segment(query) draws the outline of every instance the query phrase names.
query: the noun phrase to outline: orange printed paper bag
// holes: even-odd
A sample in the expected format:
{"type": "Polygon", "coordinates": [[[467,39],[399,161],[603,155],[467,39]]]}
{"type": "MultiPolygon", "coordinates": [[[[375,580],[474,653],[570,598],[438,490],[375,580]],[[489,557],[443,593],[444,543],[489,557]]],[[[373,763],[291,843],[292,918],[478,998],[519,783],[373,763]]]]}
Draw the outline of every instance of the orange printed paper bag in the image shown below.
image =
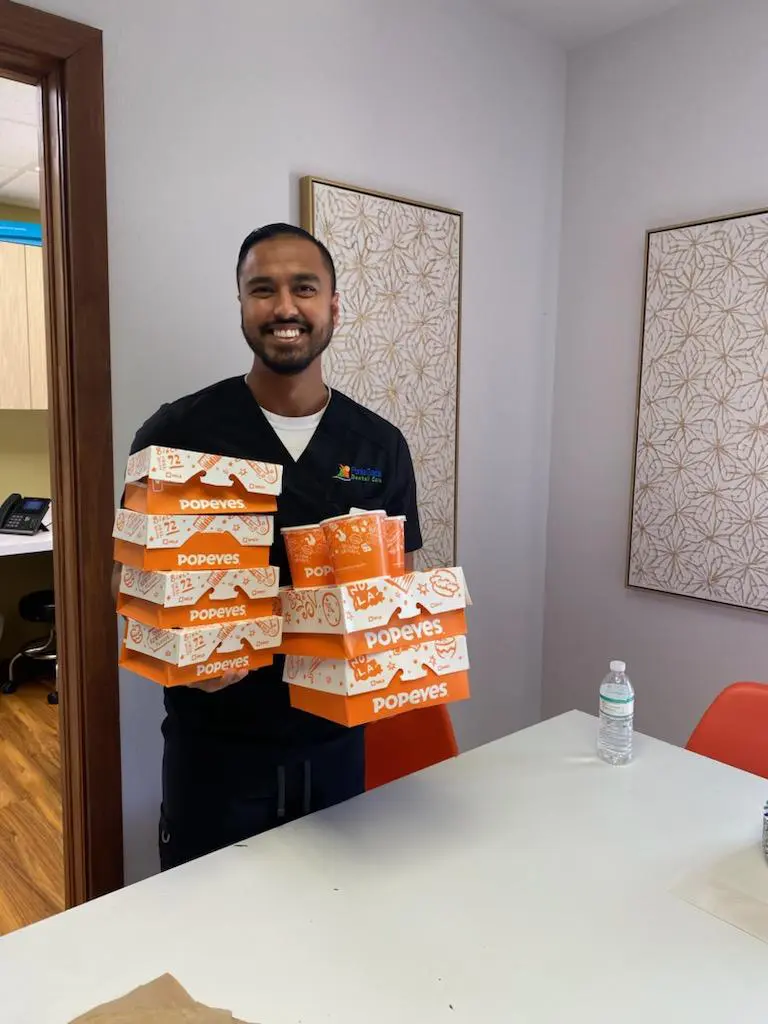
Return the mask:
{"type": "Polygon", "coordinates": [[[291,706],[348,727],[359,726],[407,712],[415,708],[456,702],[470,698],[469,673],[457,673],[440,679],[431,679],[428,674],[422,682],[409,684],[408,688],[394,683],[385,691],[346,697],[297,686],[289,686],[291,706]]]}
{"type": "Polygon", "coordinates": [[[123,565],[117,605],[120,614],[152,626],[167,628],[191,626],[258,618],[280,613],[279,588],[279,570],[275,567],[254,569],[176,572],[145,572],[123,565]]]}
{"type": "Polygon", "coordinates": [[[189,515],[153,515],[118,509],[113,532],[115,561],[143,570],[212,569],[257,568],[268,566],[274,528],[272,517],[257,515],[230,516],[216,515],[201,516],[189,515]]]}
{"type": "Polygon", "coordinates": [[[276,615],[263,618],[216,626],[176,629],[160,629],[132,620],[127,620],[123,646],[122,665],[165,685],[171,685],[209,678],[216,678],[228,672],[250,670],[268,663],[281,641],[282,619],[276,615]],[[269,656],[265,662],[263,656],[266,652],[269,656]]]}
{"type": "Polygon", "coordinates": [[[460,635],[467,632],[465,609],[470,602],[463,571],[460,566],[410,574],[397,578],[384,577],[350,584],[303,589],[286,589],[281,592],[282,612],[284,619],[284,637],[282,649],[283,653],[330,658],[350,658],[398,647],[417,645],[426,641],[460,635]]]}
{"type": "Polygon", "coordinates": [[[289,684],[351,697],[363,693],[388,689],[396,678],[406,682],[420,679],[430,673],[438,677],[469,671],[468,649],[465,635],[427,642],[416,646],[367,655],[350,660],[313,658],[304,656],[288,656],[285,662],[283,679],[289,684]]]}
{"type": "Polygon", "coordinates": [[[158,446],[151,446],[131,456],[127,462],[125,501],[126,507],[134,511],[158,514],[231,514],[275,511],[282,486],[282,467],[274,464],[158,446]]]}

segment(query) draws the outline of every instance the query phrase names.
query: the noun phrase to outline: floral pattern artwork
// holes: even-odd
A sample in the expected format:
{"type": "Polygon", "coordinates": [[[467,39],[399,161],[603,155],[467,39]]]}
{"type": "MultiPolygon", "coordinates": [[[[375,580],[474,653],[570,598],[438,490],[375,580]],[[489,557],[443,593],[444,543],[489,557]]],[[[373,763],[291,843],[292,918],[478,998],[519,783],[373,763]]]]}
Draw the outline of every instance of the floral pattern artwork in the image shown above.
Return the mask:
{"type": "Polygon", "coordinates": [[[768,610],[768,211],[650,233],[648,243],[648,263],[628,581],[630,585],[753,609],[768,610]]]}
{"type": "Polygon", "coordinates": [[[408,441],[415,467],[424,547],[417,557],[417,567],[428,568],[455,565],[456,469],[462,214],[308,178],[305,183],[304,223],[327,245],[336,262],[341,303],[341,323],[324,361],[328,383],[397,425],[408,441]]]}

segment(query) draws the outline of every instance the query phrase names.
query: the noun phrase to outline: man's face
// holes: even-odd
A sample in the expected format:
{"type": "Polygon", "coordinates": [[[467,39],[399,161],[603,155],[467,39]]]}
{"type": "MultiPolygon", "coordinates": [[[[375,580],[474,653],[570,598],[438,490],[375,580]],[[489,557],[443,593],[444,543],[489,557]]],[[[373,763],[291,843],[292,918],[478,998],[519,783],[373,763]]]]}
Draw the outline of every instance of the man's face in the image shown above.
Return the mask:
{"type": "Polygon", "coordinates": [[[267,368],[278,374],[294,375],[302,372],[316,360],[328,346],[338,321],[339,300],[332,290],[331,276],[319,249],[310,241],[296,236],[286,235],[258,243],[247,255],[240,271],[239,286],[242,331],[250,347],[267,368]]]}

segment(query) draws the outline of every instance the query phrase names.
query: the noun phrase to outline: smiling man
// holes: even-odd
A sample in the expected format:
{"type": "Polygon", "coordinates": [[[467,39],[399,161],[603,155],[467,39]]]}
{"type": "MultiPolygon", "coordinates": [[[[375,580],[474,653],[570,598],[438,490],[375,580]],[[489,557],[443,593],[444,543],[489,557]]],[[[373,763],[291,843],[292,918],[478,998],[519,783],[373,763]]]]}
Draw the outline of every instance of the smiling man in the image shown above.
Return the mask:
{"type": "MultiPolygon", "coordinates": [[[[252,232],[242,244],[236,265],[242,332],[254,356],[250,371],[163,406],[138,430],[131,451],[153,444],[283,464],[284,472],[272,562],[280,566],[283,585],[291,580],[279,531],[281,527],[310,524],[359,506],[406,516],[406,550],[421,548],[414,473],[408,447],[401,433],[388,422],[324,384],[320,357],[331,342],[340,313],[332,255],[311,234],[288,224],[274,224],[252,232]]],[[[364,789],[364,730],[351,730],[291,708],[279,657],[272,668],[165,690],[163,793],[160,826],[160,864],[166,869],[358,794],[364,789]]]]}

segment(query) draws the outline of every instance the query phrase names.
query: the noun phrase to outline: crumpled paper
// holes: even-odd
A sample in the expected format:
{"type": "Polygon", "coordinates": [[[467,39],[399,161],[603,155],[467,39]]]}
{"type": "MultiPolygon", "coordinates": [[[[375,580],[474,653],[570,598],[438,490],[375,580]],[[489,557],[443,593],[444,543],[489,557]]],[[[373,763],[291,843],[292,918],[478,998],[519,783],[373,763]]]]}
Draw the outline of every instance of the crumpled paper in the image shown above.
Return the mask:
{"type": "Polygon", "coordinates": [[[170,974],[166,974],[134,990],[121,998],[97,1007],[76,1018],[69,1024],[247,1024],[234,1018],[231,1012],[208,1007],[195,1001],[170,974]]]}
{"type": "Polygon", "coordinates": [[[763,941],[768,943],[768,863],[759,842],[728,856],[703,871],[687,877],[673,887],[672,892],[684,900],[725,922],[763,941]]]}

